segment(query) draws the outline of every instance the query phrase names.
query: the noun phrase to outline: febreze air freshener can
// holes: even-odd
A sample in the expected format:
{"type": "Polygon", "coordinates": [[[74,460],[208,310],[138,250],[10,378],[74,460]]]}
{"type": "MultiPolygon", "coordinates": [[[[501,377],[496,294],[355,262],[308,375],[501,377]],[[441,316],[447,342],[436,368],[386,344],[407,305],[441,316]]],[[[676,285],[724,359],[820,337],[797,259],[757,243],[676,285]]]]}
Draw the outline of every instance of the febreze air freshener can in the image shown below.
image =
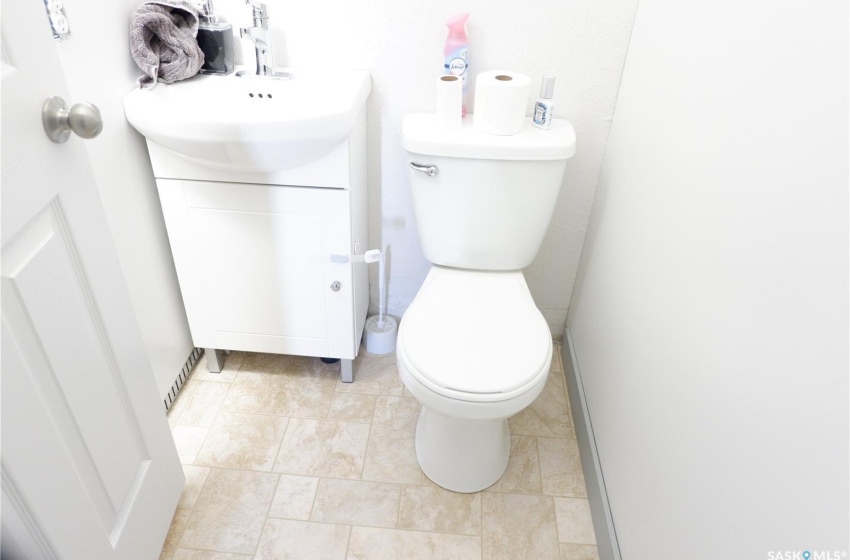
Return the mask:
{"type": "Polygon", "coordinates": [[[466,116],[467,108],[466,104],[469,48],[465,30],[465,25],[470,13],[460,13],[447,20],[446,24],[449,30],[444,49],[444,75],[455,75],[462,80],[463,101],[462,106],[462,117],[466,116]]]}

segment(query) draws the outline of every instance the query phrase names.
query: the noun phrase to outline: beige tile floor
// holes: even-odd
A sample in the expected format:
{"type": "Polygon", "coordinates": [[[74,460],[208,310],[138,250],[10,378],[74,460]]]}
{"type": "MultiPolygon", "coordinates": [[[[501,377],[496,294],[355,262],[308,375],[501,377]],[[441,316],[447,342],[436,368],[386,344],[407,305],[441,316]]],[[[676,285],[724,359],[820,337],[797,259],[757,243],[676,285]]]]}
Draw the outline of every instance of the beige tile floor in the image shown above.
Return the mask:
{"type": "Polygon", "coordinates": [[[394,356],[375,356],[362,351],[355,364],[355,383],[345,385],[338,380],[339,365],[327,365],[314,358],[232,352],[220,374],[210,374],[202,357],[168,415],[187,481],[160,558],[164,560],[443,560],[559,560],[598,559],[583,476],[568,404],[559,350],[555,354],[548,382],[538,400],[511,420],[512,448],[507,472],[494,486],[475,494],[457,494],[440,488],[425,478],[415,458],[414,437],[419,406],[399,381],[394,356]]]}

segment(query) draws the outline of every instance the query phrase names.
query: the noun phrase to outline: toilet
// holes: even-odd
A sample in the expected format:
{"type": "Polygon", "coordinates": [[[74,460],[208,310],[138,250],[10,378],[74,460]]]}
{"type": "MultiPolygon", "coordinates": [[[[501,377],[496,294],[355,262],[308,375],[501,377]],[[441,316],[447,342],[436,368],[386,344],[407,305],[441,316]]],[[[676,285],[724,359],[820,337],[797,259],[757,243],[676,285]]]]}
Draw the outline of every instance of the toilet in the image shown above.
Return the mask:
{"type": "Polygon", "coordinates": [[[414,440],[420,468],[433,482],[449,490],[466,493],[480,491],[494,484],[505,472],[510,452],[509,418],[530,405],[541,392],[547,379],[552,357],[552,339],[548,324],[534,303],[521,269],[533,262],[548,228],[561,185],[567,160],[575,153],[575,132],[568,121],[554,119],[550,130],[532,128],[530,118],[519,133],[509,136],[490,135],[474,128],[469,114],[459,130],[445,131],[434,113],[405,115],[402,127],[404,149],[408,152],[410,183],[415,219],[423,252],[432,265],[424,283],[400,322],[397,344],[397,367],[403,384],[422,405],[414,440]]]}

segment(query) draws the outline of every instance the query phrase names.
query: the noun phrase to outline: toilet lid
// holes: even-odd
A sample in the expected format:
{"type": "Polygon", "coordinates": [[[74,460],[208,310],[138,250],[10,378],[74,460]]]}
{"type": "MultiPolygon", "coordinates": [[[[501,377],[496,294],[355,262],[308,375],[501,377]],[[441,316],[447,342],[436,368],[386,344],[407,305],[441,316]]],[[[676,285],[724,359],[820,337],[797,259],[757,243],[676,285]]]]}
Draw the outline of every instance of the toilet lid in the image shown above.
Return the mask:
{"type": "Polygon", "coordinates": [[[533,301],[521,272],[482,272],[433,267],[423,286],[404,316],[398,342],[404,349],[405,356],[415,370],[413,374],[424,377],[437,386],[468,393],[505,393],[521,387],[535,379],[548,364],[551,347],[551,333],[545,320],[533,301]]]}

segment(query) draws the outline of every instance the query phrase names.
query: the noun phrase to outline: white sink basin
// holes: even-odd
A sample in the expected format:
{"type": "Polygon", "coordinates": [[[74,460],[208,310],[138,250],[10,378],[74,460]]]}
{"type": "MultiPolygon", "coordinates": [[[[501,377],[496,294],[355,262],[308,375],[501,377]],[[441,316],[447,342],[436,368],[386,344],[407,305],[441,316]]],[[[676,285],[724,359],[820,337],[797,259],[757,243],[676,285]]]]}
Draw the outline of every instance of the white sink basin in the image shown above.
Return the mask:
{"type": "Polygon", "coordinates": [[[370,73],[361,70],[315,71],[285,69],[295,76],[289,80],[200,75],[172,84],[159,84],[151,89],[133,91],[124,98],[125,113],[129,123],[150,141],[203,166],[240,171],[271,171],[299,166],[319,158],[331,151],[349,136],[371,90],[370,73]]]}

